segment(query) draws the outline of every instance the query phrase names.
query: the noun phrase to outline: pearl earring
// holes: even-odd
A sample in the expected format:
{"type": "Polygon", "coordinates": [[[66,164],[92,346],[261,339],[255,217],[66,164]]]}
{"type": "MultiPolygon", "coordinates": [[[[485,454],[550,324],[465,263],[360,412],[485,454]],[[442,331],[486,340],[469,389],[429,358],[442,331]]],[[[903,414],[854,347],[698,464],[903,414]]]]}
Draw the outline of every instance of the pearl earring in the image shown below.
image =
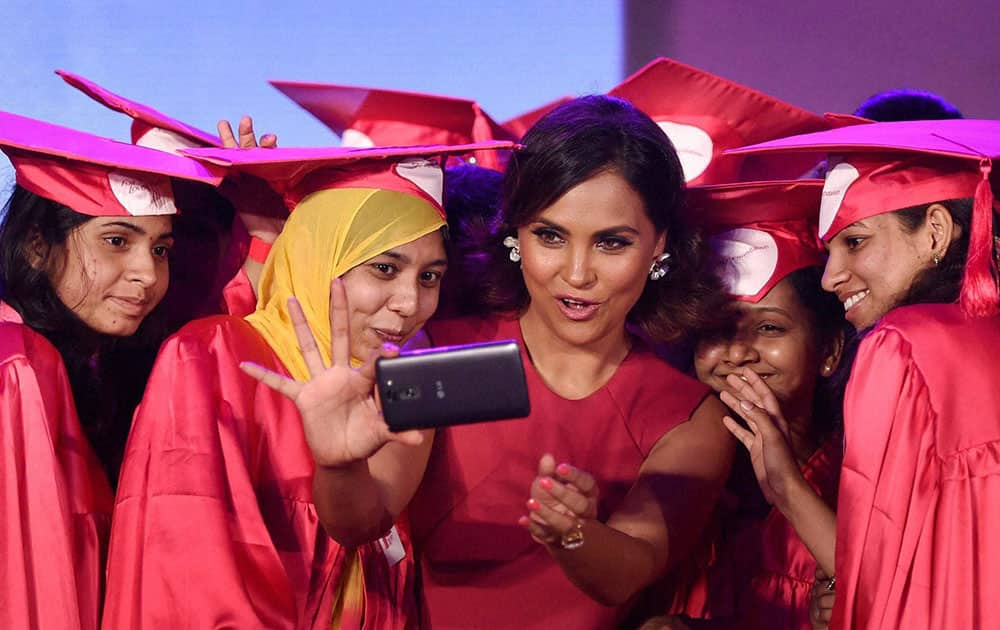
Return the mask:
{"type": "Polygon", "coordinates": [[[521,258],[519,247],[519,239],[513,236],[506,236],[503,241],[504,246],[510,249],[509,258],[512,262],[519,262],[521,258]]]}
{"type": "Polygon", "coordinates": [[[666,276],[670,268],[669,261],[671,257],[670,253],[665,252],[654,260],[650,266],[649,277],[651,281],[656,281],[661,279],[666,276]]]}

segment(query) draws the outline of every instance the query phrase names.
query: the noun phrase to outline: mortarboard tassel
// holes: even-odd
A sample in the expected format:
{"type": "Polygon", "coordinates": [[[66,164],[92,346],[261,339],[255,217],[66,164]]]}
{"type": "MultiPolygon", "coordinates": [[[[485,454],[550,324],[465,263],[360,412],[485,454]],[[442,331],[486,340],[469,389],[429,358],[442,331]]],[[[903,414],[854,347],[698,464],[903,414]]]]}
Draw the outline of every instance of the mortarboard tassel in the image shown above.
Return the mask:
{"type": "Polygon", "coordinates": [[[991,159],[983,159],[980,163],[982,178],[976,189],[972,214],[967,259],[963,277],[959,301],[965,314],[970,317],[988,317],[1000,314],[1000,290],[997,283],[997,271],[993,254],[993,211],[994,199],[989,179],[992,167],[991,159]]]}

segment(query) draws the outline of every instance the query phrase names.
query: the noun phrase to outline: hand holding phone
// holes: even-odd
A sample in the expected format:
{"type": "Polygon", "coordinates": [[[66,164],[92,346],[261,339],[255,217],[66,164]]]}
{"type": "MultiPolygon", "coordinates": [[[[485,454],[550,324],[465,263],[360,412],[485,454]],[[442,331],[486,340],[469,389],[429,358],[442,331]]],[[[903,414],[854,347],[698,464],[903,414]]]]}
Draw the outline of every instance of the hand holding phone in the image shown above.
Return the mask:
{"type": "Polygon", "coordinates": [[[531,412],[520,349],[514,340],[420,350],[393,358],[378,359],[376,363],[376,381],[384,419],[392,432],[420,428],[428,428],[523,417],[531,412]]]}

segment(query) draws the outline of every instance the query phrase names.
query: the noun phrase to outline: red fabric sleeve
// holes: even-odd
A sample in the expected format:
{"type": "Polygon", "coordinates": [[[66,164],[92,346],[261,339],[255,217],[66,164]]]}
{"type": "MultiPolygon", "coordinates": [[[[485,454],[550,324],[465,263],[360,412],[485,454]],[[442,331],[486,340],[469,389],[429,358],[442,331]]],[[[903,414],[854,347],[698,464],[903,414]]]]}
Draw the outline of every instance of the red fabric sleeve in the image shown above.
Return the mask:
{"type": "Polygon", "coordinates": [[[912,361],[909,343],[895,331],[883,329],[874,331],[858,352],[845,398],[845,453],[839,489],[836,561],[837,597],[831,628],[896,628],[891,611],[898,609],[911,586],[908,580],[922,523],[938,488],[933,440],[934,413],[929,404],[925,380],[912,361]]]}
{"type": "Polygon", "coordinates": [[[233,382],[247,377],[238,371],[236,356],[229,365],[196,342],[185,344],[176,337],[166,343],[155,366],[135,419],[123,465],[115,511],[108,568],[108,593],[104,617],[104,628],[297,628],[295,600],[283,566],[262,516],[250,474],[254,467],[251,445],[261,436],[250,433],[254,428],[236,417],[232,409],[246,403],[232,397],[234,392],[253,392],[253,384],[233,382]]]}
{"type": "Polygon", "coordinates": [[[102,571],[112,503],[111,490],[80,426],[66,373],[56,349],[21,325],[0,325],[0,465],[0,628],[48,628],[97,629],[99,615],[102,571]]]}

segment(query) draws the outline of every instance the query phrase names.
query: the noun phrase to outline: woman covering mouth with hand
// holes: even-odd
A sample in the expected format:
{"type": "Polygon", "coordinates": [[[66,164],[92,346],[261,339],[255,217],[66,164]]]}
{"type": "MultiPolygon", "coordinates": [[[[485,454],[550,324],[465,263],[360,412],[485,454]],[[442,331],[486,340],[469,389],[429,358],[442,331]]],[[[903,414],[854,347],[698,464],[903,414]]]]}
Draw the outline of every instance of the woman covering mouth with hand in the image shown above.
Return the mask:
{"type": "MultiPolygon", "coordinates": [[[[292,383],[260,375],[296,400],[306,423],[317,427],[312,449],[317,462],[314,499],[328,532],[345,545],[357,545],[381,536],[407,506],[419,568],[422,616],[426,627],[604,628],[613,626],[634,594],[680,562],[700,535],[730,466],[733,445],[721,422],[722,407],[706,387],[672,369],[626,328],[629,322],[657,341],[672,341],[717,319],[724,296],[701,263],[701,248],[682,217],[683,177],[676,153],[659,126],[624,100],[595,96],[573,100],[549,112],[523,137],[524,150],[513,155],[506,171],[503,220],[484,251],[490,259],[481,286],[494,309],[491,315],[434,322],[427,329],[434,344],[445,345],[515,338],[522,346],[532,410],[528,419],[446,428],[420,445],[389,455],[388,432],[372,402],[372,370],[347,371],[342,364],[315,372],[309,383],[292,383]]],[[[313,356],[308,333],[299,342],[313,356]]]]}
{"type": "MultiPolygon", "coordinates": [[[[828,584],[837,593],[830,628],[936,628],[983,627],[992,614],[991,595],[1000,585],[987,558],[1000,557],[1000,545],[994,533],[1000,522],[1000,395],[995,349],[1000,348],[1000,293],[998,289],[995,209],[990,183],[992,159],[1000,154],[1000,121],[950,120],[869,124],[789,138],[747,148],[747,152],[800,151],[827,153],[829,164],[819,216],[819,233],[830,251],[822,283],[842,301],[847,319],[863,334],[846,389],[844,404],[845,451],[838,496],[835,574],[828,584]]],[[[767,414],[752,397],[739,394],[730,404],[750,422],[767,414]]]]}
{"type": "Polygon", "coordinates": [[[219,173],[185,157],[171,156],[6,113],[0,113],[0,147],[13,164],[16,182],[0,228],[0,437],[4,454],[0,461],[0,551],[4,564],[0,586],[0,626],[9,628],[50,627],[95,629],[99,623],[104,566],[115,484],[132,413],[142,391],[148,365],[165,333],[161,319],[154,312],[169,288],[169,253],[174,243],[175,181],[218,185],[219,173]]]}
{"type": "MultiPolygon", "coordinates": [[[[646,629],[681,622],[691,627],[809,628],[808,608],[811,585],[818,565],[833,573],[836,491],[843,441],[839,428],[839,399],[829,381],[838,366],[848,327],[836,299],[819,286],[826,254],[816,234],[816,218],[821,198],[822,180],[797,180],[695,187],[689,190],[689,211],[705,228],[716,257],[715,270],[729,290],[734,321],[730,329],[698,340],[693,363],[697,377],[730,402],[746,395],[776,411],[774,417],[757,418],[748,426],[727,418],[726,426],[744,444],[750,457],[737,459],[728,486],[729,500],[721,501],[711,564],[676,610],[685,612],[686,618],[647,622],[646,629]],[[802,490],[786,480],[803,483],[802,490]]],[[[664,609],[663,593],[650,593],[664,609]]]]}

